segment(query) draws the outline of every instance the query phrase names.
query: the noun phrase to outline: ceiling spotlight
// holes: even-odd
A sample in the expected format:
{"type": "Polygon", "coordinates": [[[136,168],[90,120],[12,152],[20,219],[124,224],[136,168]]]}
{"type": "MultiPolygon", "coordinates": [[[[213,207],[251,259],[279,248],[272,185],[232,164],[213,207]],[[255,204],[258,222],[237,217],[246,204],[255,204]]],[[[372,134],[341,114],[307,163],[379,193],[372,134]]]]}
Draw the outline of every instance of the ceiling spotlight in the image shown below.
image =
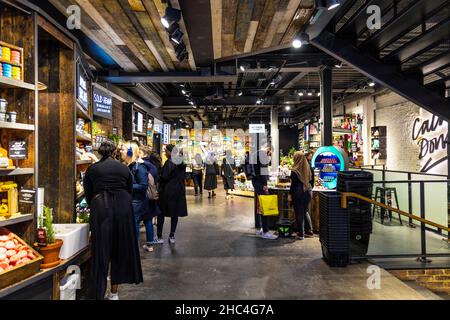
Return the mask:
{"type": "Polygon", "coordinates": [[[312,96],[314,94],[312,92],[308,92],[307,94],[308,96],[312,96]]]}
{"type": "Polygon", "coordinates": [[[238,96],[242,96],[243,94],[242,90],[241,92],[240,90],[237,94],[238,96]]]}
{"type": "Polygon", "coordinates": [[[338,0],[328,0],[328,10],[332,10],[338,7],[339,5],[340,7],[340,1],[338,0]]]}
{"type": "Polygon", "coordinates": [[[165,16],[162,17],[161,20],[162,25],[167,29],[168,28],[174,23],[180,21],[181,17],[181,11],[177,9],[169,7],[167,7],[165,11],[165,16]]]}
{"type": "Polygon", "coordinates": [[[286,106],[285,109],[286,111],[290,111],[291,109],[291,107],[290,106],[286,106]]]}
{"type": "Polygon", "coordinates": [[[186,95],[187,93],[188,92],[184,89],[181,90],[181,91],[183,95],[186,95]]]}
{"type": "Polygon", "coordinates": [[[189,101],[189,104],[193,106],[194,104],[194,102],[193,101],[189,101]]]}
{"type": "Polygon", "coordinates": [[[178,28],[175,32],[170,35],[170,40],[177,44],[180,44],[182,41],[183,35],[184,35],[178,28]]]}
{"type": "Polygon", "coordinates": [[[339,62],[335,64],[335,67],[338,68],[342,68],[343,64],[342,62],[339,62]]]}
{"type": "Polygon", "coordinates": [[[184,126],[187,128],[189,128],[189,125],[184,126]]]}
{"type": "Polygon", "coordinates": [[[304,96],[304,95],[303,91],[301,91],[297,94],[300,96],[304,96]]]}
{"type": "Polygon", "coordinates": [[[297,49],[301,47],[302,45],[302,41],[299,39],[297,38],[293,40],[292,45],[293,47],[297,49]]]}
{"type": "Polygon", "coordinates": [[[180,118],[179,121],[182,122],[184,121],[180,118]]]}
{"type": "Polygon", "coordinates": [[[321,96],[321,92],[318,92],[317,95],[319,98],[321,96]]]}
{"type": "Polygon", "coordinates": [[[262,104],[263,103],[263,99],[259,98],[258,98],[256,102],[256,104],[262,104]]]}
{"type": "Polygon", "coordinates": [[[272,80],[270,83],[270,85],[274,86],[276,84],[275,80],[272,80]]]}
{"type": "Polygon", "coordinates": [[[373,81],[371,81],[367,84],[371,87],[375,86],[375,82],[373,81]]]}
{"type": "Polygon", "coordinates": [[[217,107],[213,107],[215,108],[212,110],[217,111],[217,107]]]}
{"type": "Polygon", "coordinates": [[[246,66],[242,65],[240,65],[240,70],[243,72],[245,72],[246,68],[246,66]]]}

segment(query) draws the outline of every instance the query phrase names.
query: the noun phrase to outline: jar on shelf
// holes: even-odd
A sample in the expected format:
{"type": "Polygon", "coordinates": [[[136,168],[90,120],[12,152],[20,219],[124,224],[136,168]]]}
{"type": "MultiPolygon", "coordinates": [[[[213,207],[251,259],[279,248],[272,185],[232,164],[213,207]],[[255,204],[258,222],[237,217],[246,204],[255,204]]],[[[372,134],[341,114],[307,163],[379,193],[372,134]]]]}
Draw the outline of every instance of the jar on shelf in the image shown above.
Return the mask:
{"type": "Polygon", "coordinates": [[[6,113],[7,108],[8,104],[7,100],[4,99],[0,99],[0,112],[6,113]]]}

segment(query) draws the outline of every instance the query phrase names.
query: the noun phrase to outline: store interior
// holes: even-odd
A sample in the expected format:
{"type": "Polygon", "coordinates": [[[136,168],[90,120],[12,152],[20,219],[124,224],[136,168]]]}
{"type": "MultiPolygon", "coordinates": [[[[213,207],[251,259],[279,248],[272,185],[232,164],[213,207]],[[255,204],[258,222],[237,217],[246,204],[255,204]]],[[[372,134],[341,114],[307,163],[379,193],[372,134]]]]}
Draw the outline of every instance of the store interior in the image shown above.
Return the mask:
{"type": "MultiPolygon", "coordinates": [[[[210,278],[200,276],[205,283],[215,278],[203,293],[196,283],[191,298],[342,298],[354,298],[350,292],[339,292],[337,283],[326,297],[309,288],[311,279],[302,279],[289,294],[270,282],[264,290],[251,281],[244,268],[255,268],[256,259],[268,262],[280,258],[271,268],[256,271],[261,279],[280,268],[276,279],[285,283],[298,271],[284,266],[305,251],[305,259],[325,280],[336,263],[346,267],[346,281],[364,282],[365,269],[349,264],[354,260],[378,265],[386,270],[427,269],[431,259],[435,268],[450,268],[448,129],[450,114],[450,34],[448,1],[375,1],[382,10],[382,27],[371,29],[365,23],[369,1],[219,1],[166,0],[108,1],[51,0],[47,1],[0,0],[0,250],[0,299],[36,299],[55,300],[84,299],[84,290],[66,290],[72,266],[79,266],[81,288],[88,288],[91,256],[89,234],[90,213],[82,183],[87,169],[101,159],[98,150],[104,140],[120,145],[132,140],[150,148],[165,160],[164,148],[171,143],[184,152],[189,217],[182,235],[190,240],[173,252],[165,247],[142,263],[147,273],[159,263],[171,267],[185,254],[205,261],[210,278]],[[278,244],[265,246],[253,234],[258,208],[254,187],[243,171],[247,155],[258,151],[270,154],[268,192],[277,196],[278,215],[270,218],[270,228],[280,236],[278,244]],[[314,183],[309,211],[316,236],[307,247],[300,246],[290,238],[295,226],[295,214],[289,195],[294,152],[309,154],[314,183]],[[218,198],[211,200],[194,196],[192,169],[196,154],[205,158],[213,153],[222,168],[224,158],[230,159],[234,176],[233,201],[226,199],[219,175],[218,198]],[[336,228],[343,232],[341,212],[348,214],[347,224],[370,224],[370,231],[348,231],[347,247],[334,254],[329,238],[336,228]],[[244,274],[242,278],[226,273],[233,265],[244,274]],[[52,261],[45,251],[54,245],[59,251],[52,261]],[[224,286],[224,296],[215,294],[217,286],[224,286]],[[47,244],[49,233],[54,233],[53,242],[47,244]],[[342,258],[342,250],[352,253],[342,258]]],[[[385,297],[423,297],[385,270],[390,285],[385,290],[385,297]]],[[[145,285],[138,290],[129,285],[122,293],[127,299],[145,299],[151,288],[145,285]]],[[[173,285],[150,299],[180,299],[186,293],[173,285]]],[[[202,264],[187,259],[185,264],[197,271],[202,264]]],[[[377,294],[366,294],[366,299],[380,299],[377,294]]],[[[167,278],[161,277],[154,281],[163,285],[167,278]]],[[[450,292],[440,290],[435,298],[450,292]]]]}

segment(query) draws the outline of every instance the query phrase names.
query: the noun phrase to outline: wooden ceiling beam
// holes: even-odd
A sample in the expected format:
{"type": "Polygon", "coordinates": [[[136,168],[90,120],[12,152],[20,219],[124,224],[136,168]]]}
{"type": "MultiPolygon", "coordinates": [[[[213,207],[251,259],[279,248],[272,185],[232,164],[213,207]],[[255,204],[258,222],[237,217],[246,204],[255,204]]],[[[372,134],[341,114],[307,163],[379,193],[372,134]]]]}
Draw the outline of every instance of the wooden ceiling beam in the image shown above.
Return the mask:
{"type": "MultiPolygon", "coordinates": [[[[88,37],[98,45],[120,66],[126,71],[133,72],[140,71],[137,67],[118,47],[113,44],[112,40],[92,19],[88,14],[84,12],[82,7],[81,22],[81,31],[88,37]]],[[[61,13],[67,17],[68,15],[66,8],[71,5],[76,3],[74,1],[62,0],[49,0],[51,4],[55,6],[61,13]]]]}
{"type": "Polygon", "coordinates": [[[280,44],[283,37],[286,31],[289,27],[292,21],[295,19],[297,10],[302,0],[290,0],[288,5],[284,12],[283,18],[278,25],[278,28],[272,40],[271,46],[275,46],[280,44]]]}
{"type": "Polygon", "coordinates": [[[256,0],[253,10],[252,17],[250,23],[244,50],[245,53],[251,52],[255,38],[258,28],[261,17],[264,10],[265,2],[267,0],[256,0]]]}
{"type": "Polygon", "coordinates": [[[251,19],[253,14],[253,9],[255,4],[255,0],[239,0],[236,21],[235,33],[234,38],[234,54],[244,53],[244,51],[247,38],[250,28],[251,19]]]}
{"type": "Polygon", "coordinates": [[[234,49],[234,41],[236,21],[238,0],[222,0],[222,57],[230,56],[233,55],[234,49]]]}
{"type": "Polygon", "coordinates": [[[213,43],[214,59],[219,59],[222,55],[222,0],[210,0],[211,8],[211,15],[212,33],[213,43]]]}
{"type": "Polygon", "coordinates": [[[284,17],[286,9],[287,9],[289,2],[289,0],[280,0],[279,4],[278,5],[270,23],[270,27],[268,29],[263,45],[264,48],[270,47],[277,31],[284,17]]]}
{"type": "Polygon", "coordinates": [[[265,40],[269,30],[271,22],[275,14],[281,0],[267,0],[265,4],[263,13],[261,17],[255,38],[252,49],[254,51],[263,48],[265,40]]]}
{"type": "Polygon", "coordinates": [[[290,24],[283,36],[281,40],[280,44],[286,44],[290,43],[303,26],[308,22],[315,8],[315,4],[314,0],[302,0],[293,19],[290,24]]]}

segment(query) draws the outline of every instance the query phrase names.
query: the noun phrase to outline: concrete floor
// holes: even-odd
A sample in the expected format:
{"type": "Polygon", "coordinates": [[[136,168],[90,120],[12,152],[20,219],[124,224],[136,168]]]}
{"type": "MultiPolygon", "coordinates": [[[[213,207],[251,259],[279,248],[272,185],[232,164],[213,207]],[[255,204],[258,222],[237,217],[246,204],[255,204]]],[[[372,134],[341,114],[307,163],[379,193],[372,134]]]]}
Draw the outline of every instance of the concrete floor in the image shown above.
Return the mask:
{"type": "MultiPolygon", "coordinates": [[[[237,197],[226,202],[222,189],[214,200],[208,200],[205,194],[202,198],[193,196],[193,191],[188,189],[189,216],[181,219],[176,236],[177,243],[171,247],[167,242],[169,223],[165,225],[165,245],[155,246],[155,252],[141,252],[144,281],[141,285],[122,285],[119,290],[121,299],[199,299],[382,299],[430,299],[430,296],[413,289],[384,270],[381,271],[381,289],[369,290],[366,285],[368,277],[367,271],[368,263],[355,264],[345,268],[330,268],[323,262],[318,238],[296,241],[285,239],[273,241],[262,240],[254,235],[253,206],[252,199],[237,197]]],[[[143,233],[140,240],[146,237],[143,233]]]]}

